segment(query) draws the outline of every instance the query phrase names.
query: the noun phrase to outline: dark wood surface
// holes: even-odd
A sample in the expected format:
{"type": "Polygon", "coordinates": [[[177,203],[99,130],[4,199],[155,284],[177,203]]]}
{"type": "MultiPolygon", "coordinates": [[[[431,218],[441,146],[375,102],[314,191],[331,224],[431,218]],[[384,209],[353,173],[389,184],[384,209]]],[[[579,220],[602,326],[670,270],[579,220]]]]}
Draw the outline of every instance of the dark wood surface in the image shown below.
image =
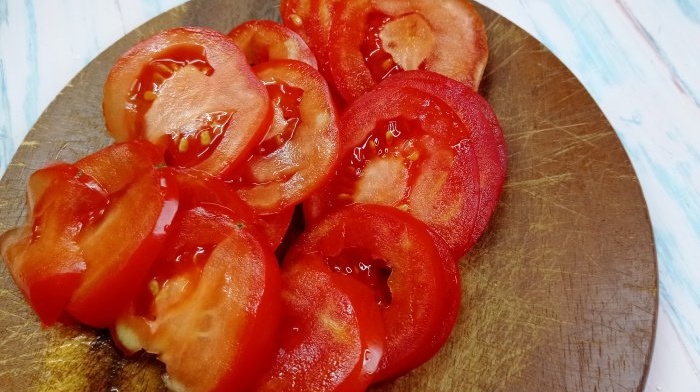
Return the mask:
{"type": "MultiPolygon", "coordinates": [[[[614,131],[580,83],[550,52],[523,31],[490,10],[479,8],[488,26],[491,57],[481,90],[496,110],[504,128],[509,154],[509,173],[502,200],[488,231],[474,249],[461,262],[464,297],[460,319],[447,345],[431,362],[394,382],[377,387],[376,391],[642,391],[649,364],[657,314],[657,269],[652,236],[646,207],[635,173],[614,131]]],[[[194,0],[157,18],[128,35],[98,57],[70,83],[44,113],[20,147],[0,183],[0,232],[12,228],[25,217],[24,192],[27,175],[53,160],[73,161],[110,143],[101,116],[101,93],[106,74],[118,56],[139,40],[165,28],[184,25],[210,26],[225,32],[249,18],[277,18],[276,1],[214,1],[194,0]]],[[[23,300],[3,265],[0,269],[0,390],[14,391],[163,391],[159,365],[145,355],[125,359],[116,352],[105,333],[65,326],[44,329],[23,300]]]]}

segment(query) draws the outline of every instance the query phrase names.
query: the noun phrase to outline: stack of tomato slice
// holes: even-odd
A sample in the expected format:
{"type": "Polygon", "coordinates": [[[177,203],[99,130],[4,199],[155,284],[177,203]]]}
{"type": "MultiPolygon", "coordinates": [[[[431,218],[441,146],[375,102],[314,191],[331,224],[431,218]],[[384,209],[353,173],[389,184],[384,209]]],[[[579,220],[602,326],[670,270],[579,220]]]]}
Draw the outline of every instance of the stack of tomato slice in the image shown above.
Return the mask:
{"type": "Polygon", "coordinates": [[[461,1],[332,1],[288,0],[280,4],[284,25],[265,20],[241,23],[227,35],[205,28],[176,28],[148,38],[125,53],[112,68],[103,90],[106,125],[116,143],[74,163],[54,163],[31,174],[27,189],[28,215],[26,223],[2,236],[1,253],[17,285],[45,325],[71,320],[111,330],[117,344],[126,354],[146,349],[166,365],[165,383],[172,390],[361,391],[371,385],[400,376],[430,359],[447,340],[457,318],[461,294],[458,261],[482,235],[497,204],[506,171],[504,138],[490,105],[475,91],[487,57],[483,24],[469,3],[461,1]],[[443,54],[457,45],[467,52],[465,60],[443,54]]]}

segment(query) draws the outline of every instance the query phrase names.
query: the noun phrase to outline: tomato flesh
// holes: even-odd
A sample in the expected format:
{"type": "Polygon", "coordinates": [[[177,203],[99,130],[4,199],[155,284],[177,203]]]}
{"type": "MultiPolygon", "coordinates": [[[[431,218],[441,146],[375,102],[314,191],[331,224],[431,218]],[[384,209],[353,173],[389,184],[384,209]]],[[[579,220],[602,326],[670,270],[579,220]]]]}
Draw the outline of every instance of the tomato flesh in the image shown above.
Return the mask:
{"type": "Polygon", "coordinates": [[[77,237],[82,228],[100,217],[108,203],[108,195],[92,178],[81,173],[76,166],[68,164],[57,164],[37,171],[30,177],[27,191],[30,210],[26,223],[0,237],[0,249],[9,271],[17,285],[44,325],[50,325],[62,318],[66,307],[83,280],[86,268],[85,257],[77,242],[77,237]]]}
{"type": "Polygon", "coordinates": [[[243,160],[262,138],[270,120],[267,91],[251,71],[243,54],[231,39],[215,31],[202,28],[176,28],[159,33],[138,44],[124,54],[112,68],[105,84],[103,105],[107,128],[117,141],[145,139],[160,147],[169,165],[181,167],[192,167],[216,176],[223,174],[243,160]]]}
{"type": "MultiPolygon", "coordinates": [[[[146,129],[145,115],[151,107],[165,81],[170,78],[179,70],[185,67],[190,66],[207,76],[211,75],[214,71],[206,58],[206,51],[204,47],[197,45],[178,45],[169,48],[159,54],[159,57],[152,60],[145,66],[132,86],[127,105],[132,105],[137,114],[135,121],[136,129],[146,129]]],[[[179,166],[185,166],[192,165],[197,159],[206,157],[208,152],[216,146],[232,114],[222,111],[202,120],[201,127],[193,132],[172,134],[168,140],[167,151],[167,159],[169,163],[179,166]]]]}
{"type": "Polygon", "coordinates": [[[392,74],[402,70],[401,66],[396,63],[391,55],[384,50],[381,38],[381,32],[382,28],[391,18],[385,14],[374,12],[368,15],[368,27],[366,36],[361,44],[360,49],[366,64],[375,82],[379,82],[392,74]]]}
{"type": "Polygon", "coordinates": [[[242,50],[251,66],[257,65],[272,60],[296,60],[304,62],[317,69],[317,61],[307,44],[298,34],[289,28],[269,20],[251,20],[237,26],[228,34],[242,50]]]}
{"type": "Polygon", "coordinates": [[[264,81],[274,106],[279,110],[281,118],[276,119],[273,123],[265,138],[260,144],[257,154],[263,156],[268,155],[279,148],[293,137],[301,118],[299,106],[301,102],[304,91],[303,89],[291,86],[279,80],[264,81]]]}
{"type": "Polygon", "coordinates": [[[467,86],[444,76],[430,71],[407,71],[393,76],[382,83],[378,88],[389,87],[397,87],[409,85],[439,98],[450,106],[463,123],[468,125],[469,131],[469,139],[473,142],[479,173],[479,205],[474,227],[467,248],[477,241],[485,230],[498,203],[506,176],[507,166],[507,157],[503,132],[496,116],[488,102],[482,97],[467,86]]]}
{"type": "Polygon", "coordinates": [[[329,183],[305,202],[304,209],[307,219],[312,222],[333,208],[356,203],[368,203],[388,205],[408,212],[424,222],[446,240],[456,257],[461,257],[471,245],[471,234],[479,204],[479,174],[473,146],[469,138],[469,130],[446,103],[437,97],[409,87],[392,86],[368,93],[349,107],[340,120],[341,138],[343,147],[341,165],[329,183]]]}
{"type": "Polygon", "coordinates": [[[150,283],[146,285],[129,310],[120,317],[113,332],[120,344],[129,351],[145,350],[157,355],[167,368],[166,385],[175,390],[208,391],[249,390],[269,364],[274,354],[274,338],[278,326],[280,295],[279,269],[271,250],[224,208],[214,205],[202,205],[179,213],[165,252],[161,253],[151,275],[150,283]]]}
{"type": "Polygon", "coordinates": [[[283,266],[283,310],[280,333],[278,339],[280,347],[275,361],[257,390],[275,392],[289,391],[342,392],[360,391],[366,389],[373,379],[372,374],[376,371],[382,351],[384,334],[381,323],[376,323],[380,316],[370,291],[357,282],[340,279],[339,275],[330,272],[321,259],[305,256],[301,258],[285,259],[283,266]]]}
{"type": "Polygon", "coordinates": [[[75,164],[82,172],[90,176],[110,194],[114,194],[122,190],[142,174],[164,164],[162,154],[151,144],[145,141],[133,141],[113,144],[105,148],[81,158],[75,164]]]}
{"type": "Polygon", "coordinates": [[[177,186],[165,170],[153,170],[140,176],[121,193],[112,196],[110,204],[105,210],[102,216],[81,231],[78,242],[83,252],[87,266],[83,280],[68,306],[68,312],[79,321],[94,327],[109,327],[145,280],[149,270],[166,238],[166,229],[171,223],[178,207],[177,186]]]}
{"type": "Polygon", "coordinates": [[[388,281],[391,275],[391,269],[387,264],[386,260],[373,258],[371,254],[366,248],[358,247],[343,248],[339,254],[328,257],[325,261],[332,271],[341,274],[351,276],[362,283],[371,288],[374,293],[376,303],[381,307],[387,307],[391,305],[391,291],[389,290],[388,281]]]}
{"type": "Polygon", "coordinates": [[[295,206],[317,189],[330,177],[337,162],[340,143],[335,111],[327,84],[317,70],[302,62],[290,60],[284,61],[265,62],[254,68],[255,73],[268,87],[274,108],[275,116],[265,140],[259,145],[257,153],[253,154],[234,173],[229,181],[239,194],[257,213],[264,214],[276,213],[295,206]]]}
{"type": "Polygon", "coordinates": [[[438,247],[427,226],[406,213],[387,206],[357,204],[332,211],[302,235],[297,243],[290,251],[284,262],[316,257],[324,262],[328,271],[334,272],[341,277],[359,282],[372,289],[375,305],[380,311],[386,334],[383,355],[377,372],[373,377],[377,381],[393,378],[419,366],[437,352],[447,338],[455,322],[460,300],[460,280],[455,260],[446,249],[438,247]]]}
{"type": "Polygon", "coordinates": [[[426,69],[440,73],[462,82],[477,91],[488,56],[487,39],[483,22],[471,3],[459,0],[448,0],[437,3],[429,0],[389,1],[357,0],[336,3],[330,25],[330,36],[334,37],[329,46],[330,75],[335,86],[346,101],[351,102],[370,90],[383,79],[402,70],[426,69]]]}

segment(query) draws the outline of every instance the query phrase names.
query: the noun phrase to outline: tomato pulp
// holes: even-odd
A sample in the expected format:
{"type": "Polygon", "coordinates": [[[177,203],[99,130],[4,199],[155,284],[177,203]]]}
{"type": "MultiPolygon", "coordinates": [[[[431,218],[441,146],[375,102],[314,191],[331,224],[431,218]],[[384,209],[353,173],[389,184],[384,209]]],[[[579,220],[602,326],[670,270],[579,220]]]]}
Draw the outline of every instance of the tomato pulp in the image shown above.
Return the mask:
{"type": "Polygon", "coordinates": [[[267,91],[251,70],[244,55],[231,39],[215,31],[202,28],[178,28],[162,32],[143,41],[126,52],[112,68],[105,84],[103,106],[107,129],[117,141],[145,139],[161,148],[169,164],[182,167],[191,167],[216,175],[221,175],[246,157],[264,135],[270,120],[267,91]]]}

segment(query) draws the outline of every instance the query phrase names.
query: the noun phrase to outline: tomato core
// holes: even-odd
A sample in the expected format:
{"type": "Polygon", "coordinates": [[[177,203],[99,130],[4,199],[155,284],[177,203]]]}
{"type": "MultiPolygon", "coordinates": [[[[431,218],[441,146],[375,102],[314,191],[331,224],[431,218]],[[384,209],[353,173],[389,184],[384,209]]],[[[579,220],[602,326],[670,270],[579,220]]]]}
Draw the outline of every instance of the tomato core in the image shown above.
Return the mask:
{"type": "Polygon", "coordinates": [[[146,289],[141,292],[134,301],[135,305],[136,314],[152,320],[156,317],[155,310],[153,306],[160,291],[173,277],[179,277],[186,276],[190,285],[194,286],[204,267],[216,245],[201,245],[185,249],[181,249],[175,256],[170,259],[164,259],[156,264],[156,274],[148,283],[146,289]]]}
{"type": "Polygon", "coordinates": [[[349,199],[356,201],[363,201],[364,195],[381,204],[395,205],[400,208],[408,208],[408,202],[409,192],[417,176],[417,172],[411,169],[419,167],[425,157],[418,140],[415,136],[419,134],[420,126],[418,119],[409,119],[402,117],[379,121],[362,143],[354,147],[343,160],[345,169],[340,172],[335,178],[336,184],[332,187],[339,190],[337,202],[345,205],[349,199]],[[365,189],[371,186],[383,188],[371,190],[365,189]],[[389,177],[384,181],[378,179],[389,177]]]}
{"type": "Polygon", "coordinates": [[[386,23],[393,19],[387,15],[375,11],[368,14],[367,24],[368,28],[365,37],[360,46],[360,50],[364,58],[366,65],[370,72],[374,81],[379,82],[396,72],[402,71],[402,68],[395,62],[393,58],[384,48],[382,43],[381,34],[382,29],[386,23]]]}
{"type": "Polygon", "coordinates": [[[293,137],[301,118],[300,110],[299,106],[301,102],[304,91],[303,89],[291,86],[281,81],[276,80],[272,82],[264,82],[275,111],[275,120],[265,138],[260,144],[258,151],[258,155],[267,155],[276,150],[293,137]]]}
{"type": "Polygon", "coordinates": [[[333,272],[351,276],[360,282],[368,286],[374,293],[377,303],[382,307],[386,307],[390,305],[392,300],[392,295],[388,284],[388,280],[392,272],[386,261],[382,259],[374,258],[367,249],[359,247],[349,247],[343,249],[339,254],[332,256],[326,258],[326,262],[333,272]]]}
{"type": "MultiPolygon", "coordinates": [[[[206,56],[206,48],[196,45],[176,45],[163,52],[159,58],[152,60],[146,65],[132,85],[127,105],[130,109],[139,113],[146,113],[151,106],[153,101],[157,98],[160,88],[165,81],[174,75],[175,72],[186,66],[193,66],[207,76],[213,74],[214,70],[208,62],[206,56]]],[[[143,128],[144,119],[142,114],[138,120],[139,128],[143,128]]]]}
{"type": "MultiPolygon", "coordinates": [[[[175,45],[147,64],[133,83],[127,105],[129,109],[138,113],[136,120],[137,129],[145,129],[145,115],[157,98],[164,83],[180,70],[187,68],[193,69],[207,76],[213,75],[214,69],[208,62],[205,48],[198,45],[175,45]]],[[[196,120],[197,125],[196,129],[182,129],[178,132],[170,135],[167,145],[165,157],[167,163],[173,166],[182,167],[189,167],[208,157],[218,144],[233,115],[231,111],[216,111],[200,115],[196,120]]]]}
{"type": "MultiPolygon", "coordinates": [[[[292,86],[279,80],[269,81],[263,81],[268,91],[269,96],[272,103],[274,114],[274,118],[266,135],[257,148],[250,157],[249,160],[267,156],[273,153],[279,149],[287,142],[292,139],[301,121],[300,103],[305,90],[292,86]]],[[[233,184],[239,183],[240,184],[261,185],[264,183],[257,179],[249,164],[244,164],[239,167],[236,173],[229,182],[233,184]]]]}

